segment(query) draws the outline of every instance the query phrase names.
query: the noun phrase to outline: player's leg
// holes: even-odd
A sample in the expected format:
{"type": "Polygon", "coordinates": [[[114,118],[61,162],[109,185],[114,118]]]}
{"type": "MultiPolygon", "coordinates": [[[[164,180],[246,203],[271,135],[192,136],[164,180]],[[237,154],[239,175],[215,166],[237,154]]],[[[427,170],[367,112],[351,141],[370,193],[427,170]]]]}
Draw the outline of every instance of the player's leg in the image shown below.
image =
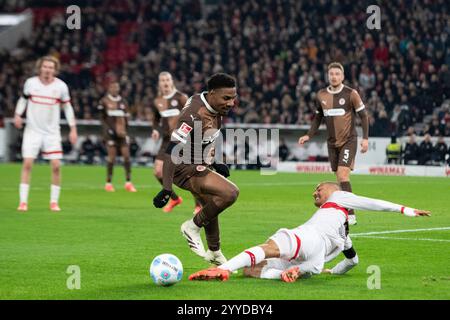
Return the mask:
{"type": "MultiPolygon", "coordinates": [[[[350,177],[351,171],[354,167],[354,161],[356,156],[357,144],[357,140],[353,140],[338,149],[337,160],[338,161],[337,166],[336,174],[337,180],[341,187],[342,191],[352,192],[352,187],[350,181],[350,177]]],[[[354,225],[357,223],[355,214],[353,210],[349,210],[348,225],[354,225]]]]}
{"type": "Polygon", "coordinates": [[[112,184],[113,171],[114,165],[116,159],[117,151],[116,144],[113,140],[109,140],[107,143],[107,174],[106,178],[105,191],[110,192],[114,192],[115,190],[112,184]]]}
{"type": "MultiPolygon", "coordinates": [[[[189,276],[189,280],[210,280],[215,279],[224,281],[228,280],[231,272],[244,268],[262,268],[262,262],[266,259],[280,257],[280,251],[277,244],[274,240],[270,239],[265,243],[248,249],[239,254],[217,268],[202,270],[189,276]]],[[[246,273],[249,274],[249,269],[246,269],[246,273]]],[[[252,275],[257,275],[257,270],[252,275]]]]}
{"type": "Polygon", "coordinates": [[[40,149],[43,142],[43,137],[39,134],[26,129],[23,136],[22,147],[22,155],[23,161],[21,173],[21,182],[19,188],[20,203],[18,209],[20,211],[28,211],[28,199],[31,177],[32,168],[34,160],[38,155],[40,149]]]}
{"type": "Polygon", "coordinates": [[[20,203],[18,209],[20,211],[27,211],[28,209],[28,200],[30,184],[32,168],[34,160],[34,158],[24,158],[23,161],[22,169],[21,174],[21,182],[19,188],[20,203]]]}
{"type": "MultiPolygon", "coordinates": [[[[155,177],[159,182],[162,186],[163,184],[163,164],[165,160],[168,161],[168,156],[166,153],[168,142],[163,142],[159,151],[155,159],[154,168],[154,173],[155,177]]],[[[175,206],[180,205],[183,201],[184,200],[180,197],[174,192],[173,193],[172,191],[171,198],[168,203],[163,209],[164,212],[171,212],[175,206]]]]}
{"type": "Polygon", "coordinates": [[[121,142],[120,147],[121,154],[123,158],[123,162],[125,173],[125,190],[129,192],[137,192],[136,188],[134,186],[131,181],[131,164],[130,151],[129,149],[128,136],[126,140],[121,142]]]}
{"type": "Polygon", "coordinates": [[[335,274],[344,274],[346,273],[353,268],[359,263],[359,259],[357,254],[354,248],[353,247],[352,242],[350,236],[347,236],[347,238],[344,246],[344,250],[342,251],[345,257],[345,259],[340,262],[334,267],[331,269],[325,269],[324,268],[323,273],[335,274]]]}
{"type": "Polygon", "coordinates": [[[50,209],[53,211],[60,211],[59,204],[58,206],[61,188],[61,173],[60,166],[61,168],[60,159],[52,159],[50,160],[51,168],[51,177],[52,185],[51,183],[50,202],[50,209]]]}
{"type": "Polygon", "coordinates": [[[235,184],[217,173],[207,169],[206,175],[193,176],[189,181],[192,192],[199,194],[202,200],[202,209],[193,219],[194,224],[198,227],[205,227],[205,231],[208,242],[208,248],[213,251],[218,251],[220,248],[219,237],[219,227],[217,218],[219,214],[235,202],[239,194],[239,190],[235,184]]]}

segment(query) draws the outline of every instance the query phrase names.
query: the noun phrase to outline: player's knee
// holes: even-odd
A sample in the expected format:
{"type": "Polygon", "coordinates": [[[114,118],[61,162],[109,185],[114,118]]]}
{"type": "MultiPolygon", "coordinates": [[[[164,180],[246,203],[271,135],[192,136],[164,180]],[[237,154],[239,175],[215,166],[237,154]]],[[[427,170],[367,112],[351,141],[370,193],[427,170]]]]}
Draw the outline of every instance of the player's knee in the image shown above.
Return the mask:
{"type": "Polygon", "coordinates": [[[52,168],[52,173],[56,175],[58,175],[60,172],[60,166],[58,165],[53,165],[52,168]]]}
{"type": "Polygon", "coordinates": [[[162,179],[163,176],[162,171],[161,169],[155,169],[154,172],[155,177],[158,179],[162,179]]]}
{"type": "Polygon", "coordinates": [[[27,172],[30,172],[32,168],[32,164],[28,162],[24,162],[23,166],[23,170],[27,172]]]}
{"type": "Polygon", "coordinates": [[[236,187],[234,186],[230,188],[223,194],[223,200],[225,205],[228,206],[232,205],[237,199],[239,195],[239,189],[236,187]]]}

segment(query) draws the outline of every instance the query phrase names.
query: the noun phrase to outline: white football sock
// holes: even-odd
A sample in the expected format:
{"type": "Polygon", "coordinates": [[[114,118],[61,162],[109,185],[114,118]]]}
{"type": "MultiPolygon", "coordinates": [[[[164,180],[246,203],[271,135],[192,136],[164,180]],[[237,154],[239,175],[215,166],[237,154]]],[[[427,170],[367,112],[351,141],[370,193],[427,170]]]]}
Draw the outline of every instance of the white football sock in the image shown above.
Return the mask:
{"type": "Polygon", "coordinates": [[[355,257],[354,257],[350,259],[346,258],[337,264],[332,270],[332,274],[344,274],[350,270],[358,264],[359,260],[358,256],[356,254],[355,257]]]}
{"type": "Polygon", "coordinates": [[[252,248],[248,249],[227,261],[226,263],[222,264],[219,268],[228,270],[232,272],[241,268],[254,266],[261,262],[265,259],[265,252],[261,247],[257,246],[252,248]]]}
{"type": "Polygon", "coordinates": [[[51,192],[50,201],[51,203],[55,202],[58,203],[60,194],[60,191],[61,187],[56,185],[51,184],[51,192]]]}
{"type": "Polygon", "coordinates": [[[28,203],[29,187],[30,187],[29,184],[27,184],[21,183],[19,189],[20,199],[20,203],[28,203]]]}

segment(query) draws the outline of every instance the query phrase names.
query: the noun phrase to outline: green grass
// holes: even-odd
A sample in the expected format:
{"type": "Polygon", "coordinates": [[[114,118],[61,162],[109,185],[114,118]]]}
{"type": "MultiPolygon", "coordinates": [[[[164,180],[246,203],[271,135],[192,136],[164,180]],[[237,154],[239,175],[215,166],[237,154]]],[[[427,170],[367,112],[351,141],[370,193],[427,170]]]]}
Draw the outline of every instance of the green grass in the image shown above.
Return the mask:
{"type": "MultiPolygon", "coordinates": [[[[63,167],[63,185],[60,204],[63,210],[60,214],[48,211],[50,176],[49,166],[35,165],[30,192],[29,210],[26,214],[17,212],[20,165],[2,164],[0,170],[0,299],[257,299],[450,299],[450,230],[428,231],[379,235],[392,239],[354,237],[353,241],[361,264],[344,276],[321,275],[291,284],[276,281],[244,278],[241,273],[233,276],[228,282],[191,282],[186,279],[190,273],[204,268],[208,265],[191,252],[179,232],[180,224],[192,216],[193,200],[188,193],[180,190],[185,202],[168,215],[152,207],[152,197],[160,189],[149,168],[134,168],[132,176],[139,193],[131,194],[123,190],[123,168],[115,167],[116,194],[109,194],[103,191],[105,168],[99,167],[71,166],[63,167]],[[155,256],[162,253],[172,253],[179,257],[184,266],[183,281],[172,287],[158,287],[152,283],[148,273],[149,264],[155,256]],[[69,265],[78,265],[81,270],[81,290],[68,290],[65,284],[69,276],[66,272],[69,265]],[[372,265],[380,266],[381,274],[381,290],[367,289],[367,268],[372,265]],[[414,240],[419,238],[445,240],[441,241],[414,240]]],[[[279,174],[272,176],[262,176],[256,171],[234,171],[231,178],[240,188],[240,197],[233,206],[220,215],[222,249],[227,258],[239,253],[244,249],[263,242],[280,227],[293,228],[305,222],[313,213],[312,190],[320,180],[334,180],[332,175],[279,174]]],[[[393,213],[358,212],[358,225],[351,229],[352,233],[406,229],[450,227],[450,181],[443,178],[388,177],[352,176],[352,183],[355,193],[431,210],[434,215],[430,218],[409,218],[393,213]]],[[[343,257],[326,265],[332,266],[343,257]]]]}

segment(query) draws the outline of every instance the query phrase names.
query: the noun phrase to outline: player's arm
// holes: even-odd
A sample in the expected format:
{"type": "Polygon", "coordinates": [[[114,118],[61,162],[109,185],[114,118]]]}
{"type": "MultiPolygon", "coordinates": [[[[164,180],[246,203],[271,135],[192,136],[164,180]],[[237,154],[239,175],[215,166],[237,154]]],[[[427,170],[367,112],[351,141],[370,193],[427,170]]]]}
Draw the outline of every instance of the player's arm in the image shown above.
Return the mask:
{"type": "Polygon", "coordinates": [[[21,129],[23,124],[22,116],[26,110],[27,104],[29,97],[29,81],[27,80],[24,85],[23,91],[16,105],[15,111],[14,122],[16,128],[21,129]]]}
{"type": "Polygon", "coordinates": [[[77,140],[77,130],[76,125],[75,114],[73,108],[71,104],[71,99],[70,97],[69,90],[66,84],[64,84],[61,97],[61,105],[64,111],[65,117],[67,121],[70,128],[69,137],[69,139],[72,145],[75,145],[77,140]]]}
{"type": "Polygon", "coordinates": [[[190,118],[190,113],[185,116],[181,116],[177,128],[172,131],[171,140],[166,150],[166,158],[163,167],[163,189],[153,198],[154,207],[161,208],[167,204],[172,193],[173,175],[174,177],[175,167],[176,163],[181,163],[181,157],[178,153],[173,151],[176,147],[179,151],[180,144],[185,145],[190,148],[190,136],[192,133],[194,126],[194,122],[190,118]]]}
{"type": "Polygon", "coordinates": [[[314,117],[310,128],[306,134],[305,136],[300,137],[298,143],[303,145],[304,143],[308,141],[317,133],[318,129],[321,125],[324,114],[323,115],[323,110],[318,102],[318,100],[316,100],[316,104],[317,108],[315,112],[315,116],[314,117]]]}
{"type": "Polygon", "coordinates": [[[369,126],[369,120],[367,111],[364,104],[357,91],[353,90],[350,97],[351,100],[356,113],[360,118],[363,134],[363,138],[361,142],[361,152],[364,153],[368,150],[368,146],[369,126]]]}
{"type": "Polygon", "coordinates": [[[406,216],[414,217],[417,216],[429,216],[431,215],[430,211],[416,209],[412,208],[386,201],[382,200],[369,198],[356,195],[352,193],[343,191],[338,191],[337,190],[338,194],[334,193],[333,196],[337,196],[331,200],[342,206],[349,209],[359,210],[374,211],[396,212],[404,214],[406,216]]]}
{"type": "Polygon", "coordinates": [[[160,114],[158,109],[156,107],[156,98],[153,102],[152,108],[151,109],[153,114],[152,133],[151,135],[153,140],[158,140],[159,138],[162,134],[161,120],[162,118],[160,114]]]}

